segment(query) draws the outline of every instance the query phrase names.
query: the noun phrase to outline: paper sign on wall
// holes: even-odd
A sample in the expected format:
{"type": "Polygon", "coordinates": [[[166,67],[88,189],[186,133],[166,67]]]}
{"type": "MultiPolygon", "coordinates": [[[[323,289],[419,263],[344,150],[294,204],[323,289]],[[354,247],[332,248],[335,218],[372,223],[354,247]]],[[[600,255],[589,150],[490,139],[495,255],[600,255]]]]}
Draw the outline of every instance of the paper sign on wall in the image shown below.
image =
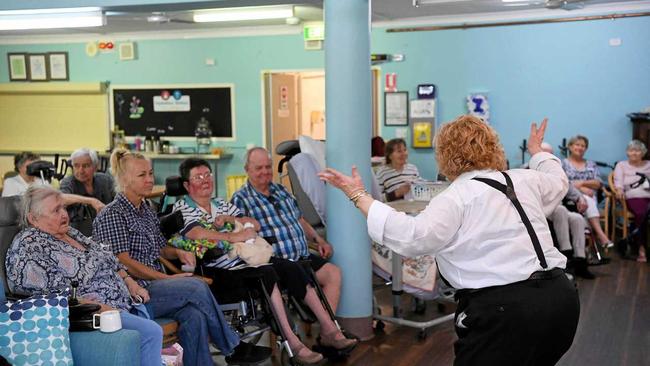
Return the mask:
{"type": "Polygon", "coordinates": [[[433,118],[435,110],[435,99],[417,99],[415,100],[411,100],[410,109],[410,118],[433,118]]]}

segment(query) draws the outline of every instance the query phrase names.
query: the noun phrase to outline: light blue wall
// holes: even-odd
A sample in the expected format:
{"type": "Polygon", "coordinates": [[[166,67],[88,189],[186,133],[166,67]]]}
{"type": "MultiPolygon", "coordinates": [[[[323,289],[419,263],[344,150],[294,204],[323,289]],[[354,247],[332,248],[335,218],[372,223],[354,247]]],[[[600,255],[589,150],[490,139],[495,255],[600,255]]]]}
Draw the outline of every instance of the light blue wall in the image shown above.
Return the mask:
{"type": "MultiPolygon", "coordinates": [[[[412,33],[386,33],[384,29],[374,29],[372,36],[372,53],[404,53],[405,62],[382,64],[382,73],[397,72],[399,89],[414,95],[417,83],[435,83],[438,87],[438,120],[448,121],[465,112],[465,96],[471,92],[488,92],[494,126],[500,134],[509,160],[518,164],[520,160],[518,146],[527,135],[530,121],[548,116],[551,122],[546,139],[556,146],[565,138],[580,132],[592,139],[588,158],[612,162],[624,158],[625,145],[631,137],[631,124],[624,114],[650,106],[650,17],[612,20],[412,33]],[[608,39],[621,38],[622,46],[609,47],[608,39]]],[[[0,45],[0,82],[8,82],[6,52],[69,51],[71,81],[88,81],[107,80],[114,84],[171,83],[235,83],[237,142],[218,144],[230,148],[235,155],[232,161],[220,164],[221,175],[242,173],[242,154],[247,143],[262,144],[261,71],[270,69],[281,70],[323,68],[324,57],[323,51],[304,51],[301,35],[204,39],[137,41],[137,61],[120,62],[116,53],[89,58],[85,55],[84,44],[0,45]],[[208,67],[203,64],[206,57],[216,58],[217,67],[208,67]]],[[[411,161],[419,166],[424,177],[433,179],[436,170],[432,150],[411,151],[411,161]]],[[[394,137],[394,128],[382,127],[385,139],[394,137]]]]}
{"type": "MultiPolygon", "coordinates": [[[[488,92],[492,124],[499,133],[508,158],[513,165],[521,164],[521,153],[517,148],[527,136],[531,120],[539,121],[546,115],[550,123],[546,139],[556,147],[563,139],[579,133],[587,135],[591,142],[587,157],[612,163],[625,157],[624,149],[631,136],[632,126],[625,114],[650,106],[650,17],[631,19],[550,24],[411,33],[386,33],[376,30],[373,34],[373,53],[403,53],[407,59],[401,63],[384,64],[382,72],[397,72],[399,89],[414,94],[417,84],[432,83],[437,84],[439,97],[438,110],[439,121],[449,121],[466,112],[465,97],[470,92],[488,92]],[[621,38],[622,44],[618,47],[609,47],[609,38],[621,38]]],[[[436,166],[431,161],[431,151],[412,151],[409,160],[417,165],[426,177],[432,177],[436,166]]],[[[384,138],[394,137],[394,128],[384,128],[384,138]]]]}

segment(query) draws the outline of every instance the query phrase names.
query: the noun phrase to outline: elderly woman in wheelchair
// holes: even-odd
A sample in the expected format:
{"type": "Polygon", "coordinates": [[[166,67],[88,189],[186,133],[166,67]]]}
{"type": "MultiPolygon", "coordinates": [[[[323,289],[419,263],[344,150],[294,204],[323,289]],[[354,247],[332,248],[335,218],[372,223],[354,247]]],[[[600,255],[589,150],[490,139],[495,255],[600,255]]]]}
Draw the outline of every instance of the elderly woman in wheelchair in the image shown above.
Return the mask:
{"type": "Polygon", "coordinates": [[[16,235],[7,254],[6,264],[8,284],[13,292],[24,294],[42,294],[64,289],[70,286],[72,281],[78,281],[79,285],[77,292],[81,301],[101,304],[102,311],[114,309],[119,309],[123,328],[137,330],[140,334],[141,365],[156,366],[161,365],[162,330],[156,322],[137,315],[138,311],[134,306],[133,297],[145,301],[149,300],[149,293],[129,276],[124,268],[106,247],[83,235],[75,229],[70,227],[68,215],[60,192],[46,186],[31,186],[24,195],[22,221],[24,229],[16,235]]]}
{"type": "MultiPolygon", "coordinates": [[[[244,263],[241,259],[229,257],[223,250],[214,255],[215,249],[211,249],[203,259],[203,271],[215,279],[212,286],[216,296],[242,286],[246,279],[261,277],[265,288],[269,291],[268,298],[272,312],[280,326],[281,336],[287,340],[293,353],[301,363],[318,363],[324,356],[306,348],[297,336],[293,333],[289,324],[280,292],[275,281],[279,281],[282,286],[288,290],[290,295],[305,302],[321,324],[322,334],[320,340],[320,346],[349,351],[356,345],[357,340],[346,338],[326,310],[314,287],[311,278],[302,264],[278,258],[272,258],[270,266],[232,270],[227,269],[244,263]]],[[[208,240],[223,246],[224,242],[230,243],[241,242],[256,238],[259,224],[255,219],[243,217],[237,207],[219,198],[212,198],[214,188],[211,168],[206,160],[191,158],[182,162],[179,169],[183,186],[188,193],[174,204],[174,211],[182,213],[184,226],[180,233],[184,239],[197,241],[208,240]],[[239,232],[220,231],[219,227],[240,222],[247,228],[239,232]]]]}

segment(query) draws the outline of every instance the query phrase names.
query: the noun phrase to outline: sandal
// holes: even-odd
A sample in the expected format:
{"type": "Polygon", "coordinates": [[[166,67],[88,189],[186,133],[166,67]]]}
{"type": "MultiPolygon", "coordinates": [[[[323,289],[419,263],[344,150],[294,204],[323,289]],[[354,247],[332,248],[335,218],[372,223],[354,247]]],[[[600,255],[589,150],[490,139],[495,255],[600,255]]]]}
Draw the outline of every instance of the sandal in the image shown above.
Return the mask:
{"type": "Polygon", "coordinates": [[[347,338],[338,330],[325,334],[321,334],[321,338],[320,342],[321,346],[332,347],[338,350],[346,350],[354,348],[357,345],[358,341],[357,339],[353,339],[347,338]]]}
{"type": "Polygon", "coordinates": [[[301,364],[317,364],[322,361],[324,357],[321,353],[315,352],[311,350],[303,344],[292,350],[295,359],[301,364]],[[310,352],[302,355],[300,355],[301,352],[305,353],[304,350],[310,352]]]}

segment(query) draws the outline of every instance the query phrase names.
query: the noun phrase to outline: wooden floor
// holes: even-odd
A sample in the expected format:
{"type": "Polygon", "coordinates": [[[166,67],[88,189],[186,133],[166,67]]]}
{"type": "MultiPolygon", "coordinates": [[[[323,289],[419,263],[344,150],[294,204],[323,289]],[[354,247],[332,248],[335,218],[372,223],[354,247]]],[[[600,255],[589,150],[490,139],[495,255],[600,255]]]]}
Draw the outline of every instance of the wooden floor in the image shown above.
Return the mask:
{"type": "MultiPolygon", "coordinates": [[[[558,364],[565,366],[585,365],[592,366],[650,366],[650,298],[649,294],[650,268],[648,264],[615,259],[608,265],[589,268],[598,276],[595,280],[580,280],[578,284],[581,302],[581,314],[578,330],[572,347],[558,364]]],[[[346,362],[328,363],[332,365],[378,366],[386,365],[395,366],[453,365],[453,344],[456,339],[452,323],[448,322],[430,329],[425,340],[418,340],[416,329],[387,324],[383,333],[378,333],[375,338],[359,345],[346,362]]],[[[403,295],[405,314],[409,319],[428,320],[438,315],[435,304],[427,305],[427,314],[423,317],[413,316],[409,297],[403,295]]],[[[381,304],[390,304],[390,291],[384,289],[377,295],[381,304]]],[[[384,313],[390,313],[391,309],[387,306],[382,308],[384,313]]],[[[453,313],[453,305],[449,305],[445,311],[453,313]]],[[[279,364],[276,359],[272,364],[279,364]]]]}

